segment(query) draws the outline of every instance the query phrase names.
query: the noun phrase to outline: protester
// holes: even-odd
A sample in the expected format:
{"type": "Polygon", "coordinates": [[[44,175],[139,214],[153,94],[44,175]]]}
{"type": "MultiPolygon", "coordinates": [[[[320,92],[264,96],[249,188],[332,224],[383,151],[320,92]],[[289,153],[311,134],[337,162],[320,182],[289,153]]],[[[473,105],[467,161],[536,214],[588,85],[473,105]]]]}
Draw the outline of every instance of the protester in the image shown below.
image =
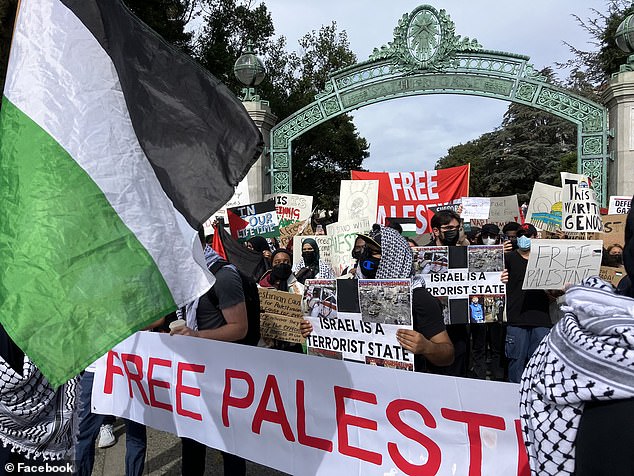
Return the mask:
{"type": "MultiPolygon", "coordinates": [[[[522,378],[520,414],[532,474],[547,475],[605,476],[634,475],[634,431],[634,293],[628,282],[615,294],[612,286],[593,276],[580,285],[568,289],[562,309],[566,313],[538,348],[531,359],[522,378]]],[[[625,234],[624,263],[627,274],[634,276],[634,215],[631,209],[627,218],[625,234]]]]}
{"type": "Polygon", "coordinates": [[[292,256],[291,252],[285,249],[278,249],[272,253],[271,260],[272,268],[265,273],[258,282],[259,287],[278,289],[277,290],[303,295],[304,290],[304,286],[298,282],[292,271],[292,256]]]}
{"type": "MultiPolygon", "coordinates": [[[[431,241],[425,246],[461,246],[464,244],[469,244],[468,240],[462,239],[461,235],[462,229],[460,215],[452,210],[439,210],[432,218],[430,223],[432,230],[431,241]]],[[[440,374],[462,377],[466,377],[469,357],[469,336],[467,324],[449,324],[446,329],[449,336],[454,347],[455,357],[452,366],[445,366],[435,369],[430,366],[430,370],[440,374]]],[[[468,322],[468,316],[464,317],[468,322]]]]}
{"type": "Polygon", "coordinates": [[[616,243],[609,246],[606,250],[606,255],[607,253],[605,265],[612,267],[619,267],[623,265],[623,248],[620,244],[616,243]]]}
{"type": "Polygon", "coordinates": [[[502,229],[503,237],[505,248],[505,253],[517,249],[517,232],[520,230],[521,226],[518,222],[508,222],[502,229]]]}
{"type": "Polygon", "coordinates": [[[411,238],[406,238],[407,241],[410,247],[414,248],[419,246],[415,240],[411,238]]]}
{"type": "Polygon", "coordinates": [[[523,290],[522,288],[531,249],[531,240],[537,238],[537,230],[532,224],[524,224],[516,232],[518,249],[505,254],[504,258],[508,279],[506,286],[507,296],[507,324],[505,346],[505,353],[508,360],[508,378],[510,382],[519,383],[523,371],[526,363],[552,326],[549,310],[550,298],[546,291],[540,290],[523,290]]]}
{"type": "MultiPolygon", "coordinates": [[[[440,302],[423,287],[418,287],[413,291],[412,302],[413,330],[401,329],[397,330],[397,339],[402,347],[415,355],[415,367],[417,371],[426,371],[428,362],[437,366],[451,365],[454,357],[453,347],[444,326],[440,302]]],[[[366,279],[405,279],[411,277],[413,258],[411,248],[403,237],[394,229],[375,225],[372,231],[366,235],[358,235],[366,243],[360,255],[357,276],[366,279]]],[[[313,332],[311,323],[305,320],[301,326],[302,335],[306,338],[313,332]]]]}
{"type": "MultiPolygon", "coordinates": [[[[171,330],[170,335],[183,335],[220,341],[233,342],[243,339],[247,335],[248,327],[247,312],[241,278],[236,269],[230,265],[221,267],[215,274],[216,280],[211,291],[187,306],[185,310],[185,317],[187,325],[171,330]]],[[[187,476],[202,476],[205,472],[206,446],[192,439],[182,437],[182,475],[187,476]]],[[[222,452],[225,476],[240,476],[246,474],[246,461],[241,457],[222,452]]],[[[205,258],[210,269],[221,257],[208,245],[205,249],[205,258]]]]}
{"type": "Polygon", "coordinates": [[[293,272],[297,278],[298,281],[303,284],[306,279],[333,279],[334,275],[327,263],[320,259],[320,255],[319,248],[316,241],[311,238],[305,238],[302,242],[302,257],[297,265],[293,266],[293,272]]]}

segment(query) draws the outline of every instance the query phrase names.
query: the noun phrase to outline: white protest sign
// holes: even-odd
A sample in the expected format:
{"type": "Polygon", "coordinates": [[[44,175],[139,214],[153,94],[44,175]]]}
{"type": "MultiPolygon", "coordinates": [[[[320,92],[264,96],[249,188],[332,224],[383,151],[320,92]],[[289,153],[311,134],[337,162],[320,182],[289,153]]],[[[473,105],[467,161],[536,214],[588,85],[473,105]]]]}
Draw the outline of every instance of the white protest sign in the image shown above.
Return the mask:
{"type": "Polygon", "coordinates": [[[357,234],[363,234],[368,232],[372,226],[372,221],[368,218],[361,218],[361,219],[341,221],[326,226],[327,234],[331,239],[331,256],[333,269],[336,276],[340,276],[344,269],[348,268],[354,265],[355,260],[351,256],[357,236],[357,234]]]}
{"type": "Polygon", "coordinates": [[[373,221],[377,215],[377,208],[379,188],[379,180],[342,180],[340,187],[339,210],[338,218],[340,221],[353,220],[364,218],[368,218],[373,221]]]}
{"type": "Polygon", "coordinates": [[[531,223],[537,228],[553,232],[561,228],[562,218],[562,188],[550,185],[539,182],[535,182],[531,196],[525,219],[527,223],[531,223]]]}
{"type": "Polygon", "coordinates": [[[401,328],[412,329],[411,298],[410,280],[306,280],[303,307],[305,311],[305,318],[311,322],[314,332],[306,339],[308,354],[406,370],[414,371],[414,355],[402,348],[396,338],[396,331],[401,328]]]}
{"type": "Polygon", "coordinates": [[[608,213],[609,215],[620,214],[626,214],[629,212],[631,205],[631,196],[610,196],[608,213]]]}
{"type": "Polygon", "coordinates": [[[445,324],[500,322],[504,320],[504,311],[506,295],[505,285],[501,281],[501,274],[504,269],[504,254],[502,245],[478,245],[465,247],[413,247],[414,259],[414,281],[423,280],[427,289],[443,304],[443,313],[445,324]]]}
{"type": "Polygon", "coordinates": [[[278,218],[280,222],[280,227],[284,227],[297,222],[307,220],[311,215],[313,203],[313,197],[311,196],[294,194],[276,194],[266,196],[275,200],[275,205],[278,218]]]}
{"type": "Polygon", "coordinates": [[[163,431],[194,439],[206,445],[297,476],[421,474],[422,467],[428,474],[464,476],[478,474],[493,476],[528,474],[526,453],[522,444],[518,410],[519,385],[406,372],[198,338],[146,332],[138,332],[118,345],[97,363],[92,398],[93,412],[127,418],[163,431]]]}
{"type": "Polygon", "coordinates": [[[562,230],[565,232],[573,232],[580,233],[602,231],[602,222],[600,212],[600,208],[594,191],[591,187],[588,178],[582,175],[563,172],[561,174],[562,188],[562,230]]]}
{"type": "Polygon", "coordinates": [[[599,275],[602,255],[602,240],[549,240],[533,239],[525,276],[522,289],[564,289],[567,284],[573,285],[578,284],[590,276],[599,275]]]}
{"type": "Polygon", "coordinates": [[[487,197],[462,197],[462,209],[461,218],[466,221],[473,219],[489,219],[490,199],[487,197]]]}

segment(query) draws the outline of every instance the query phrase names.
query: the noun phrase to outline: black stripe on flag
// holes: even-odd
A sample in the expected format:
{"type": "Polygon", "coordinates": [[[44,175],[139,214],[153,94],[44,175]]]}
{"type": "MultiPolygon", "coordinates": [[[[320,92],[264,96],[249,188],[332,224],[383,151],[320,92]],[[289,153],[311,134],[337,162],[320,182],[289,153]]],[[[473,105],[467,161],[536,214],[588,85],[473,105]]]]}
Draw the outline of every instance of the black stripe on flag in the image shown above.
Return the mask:
{"type": "Polygon", "coordinates": [[[73,12],[95,37],[114,63],[136,135],[165,192],[193,228],[199,229],[203,222],[230,199],[237,184],[244,178],[263,150],[263,143],[261,133],[235,95],[215,77],[167,42],[136,17],[118,0],[59,0],[73,12]]]}

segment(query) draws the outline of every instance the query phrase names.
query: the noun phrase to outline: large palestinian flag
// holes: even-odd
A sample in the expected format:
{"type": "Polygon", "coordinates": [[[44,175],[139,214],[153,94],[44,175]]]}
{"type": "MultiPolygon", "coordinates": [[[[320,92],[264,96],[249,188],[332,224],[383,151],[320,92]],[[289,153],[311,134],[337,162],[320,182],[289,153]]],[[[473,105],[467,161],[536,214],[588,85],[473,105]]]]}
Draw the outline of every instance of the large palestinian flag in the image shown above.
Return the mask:
{"type": "Polygon", "coordinates": [[[232,196],[234,186],[243,178],[262,150],[261,135],[236,97],[215,78],[176,51],[130,13],[119,0],[22,0],[18,11],[0,117],[0,321],[10,335],[55,386],[63,383],[127,336],[206,292],[214,279],[196,257],[196,231],[208,217],[232,196]]]}

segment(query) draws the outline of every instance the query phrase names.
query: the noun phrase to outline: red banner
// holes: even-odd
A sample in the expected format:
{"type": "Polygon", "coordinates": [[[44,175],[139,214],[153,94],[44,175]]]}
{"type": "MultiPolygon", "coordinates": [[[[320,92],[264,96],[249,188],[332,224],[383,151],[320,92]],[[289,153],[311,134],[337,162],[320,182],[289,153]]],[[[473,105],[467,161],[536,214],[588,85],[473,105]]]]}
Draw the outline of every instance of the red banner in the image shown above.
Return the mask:
{"type": "Polygon", "coordinates": [[[352,171],[352,180],[379,180],[379,186],[377,217],[377,222],[383,224],[386,217],[416,217],[417,233],[424,233],[431,230],[429,225],[433,212],[428,208],[451,203],[451,201],[468,195],[469,181],[469,164],[462,166],[445,169],[416,172],[372,172],[352,171]]]}

